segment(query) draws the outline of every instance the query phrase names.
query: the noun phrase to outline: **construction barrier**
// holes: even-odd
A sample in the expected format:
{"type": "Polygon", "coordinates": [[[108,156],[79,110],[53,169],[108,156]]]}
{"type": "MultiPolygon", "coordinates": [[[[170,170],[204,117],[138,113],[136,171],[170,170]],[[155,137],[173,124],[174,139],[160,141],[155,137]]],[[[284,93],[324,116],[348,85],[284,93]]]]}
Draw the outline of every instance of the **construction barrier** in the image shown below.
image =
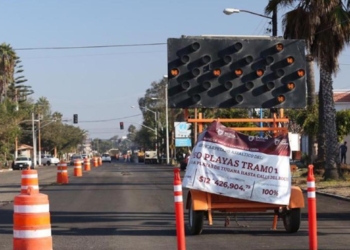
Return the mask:
{"type": "Polygon", "coordinates": [[[39,189],[38,178],[37,170],[33,170],[29,169],[28,170],[24,170],[22,171],[21,180],[21,194],[27,194],[28,187],[29,188],[30,188],[35,192],[39,193],[39,189]]]}
{"type": "Polygon", "coordinates": [[[78,159],[74,161],[74,176],[77,177],[81,177],[82,175],[82,165],[81,160],[78,159]]]}
{"type": "MultiPolygon", "coordinates": [[[[38,189],[33,188],[33,186],[29,186],[26,190],[21,190],[21,194],[14,198],[13,231],[13,250],[53,250],[51,231],[49,204],[48,196],[44,194],[40,194],[38,189]]],[[[22,180],[25,179],[27,175],[37,176],[36,170],[30,170],[33,172],[27,173],[25,169],[22,173],[22,180]]],[[[38,179],[31,178],[33,182],[38,183],[38,179]]]]}
{"type": "Polygon", "coordinates": [[[90,159],[86,158],[84,160],[84,170],[86,171],[90,171],[91,170],[90,163],[90,159]]]}
{"type": "Polygon", "coordinates": [[[93,157],[93,165],[94,167],[98,167],[99,166],[97,157],[93,157]]]}
{"type": "Polygon", "coordinates": [[[62,177],[61,183],[64,184],[68,184],[69,181],[68,180],[69,176],[68,178],[68,167],[66,162],[62,161],[61,164],[61,179],[62,177]]]}
{"type": "Polygon", "coordinates": [[[62,174],[61,170],[62,172],[61,165],[62,160],[59,164],[58,162],[57,169],[57,174],[56,183],[61,184],[62,182],[62,174]]]}
{"type": "Polygon", "coordinates": [[[317,221],[316,200],[316,192],[315,179],[313,171],[314,166],[309,164],[308,169],[307,184],[308,206],[308,212],[309,234],[309,250],[316,250],[318,249],[317,236],[317,221]]]}
{"type": "Polygon", "coordinates": [[[102,166],[102,158],[100,157],[98,157],[98,165],[101,166],[102,166]]]}
{"type": "Polygon", "coordinates": [[[61,160],[57,167],[57,178],[56,182],[59,184],[67,184],[68,182],[68,172],[67,163],[63,160],[61,160]]]}
{"type": "Polygon", "coordinates": [[[174,198],[175,204],[176,224],[177,244],[177,249],[180,250],[184,250],[186,249],[185,238],[185,234],[184,215],[183,202],[182,185],[180,175],[180,169],[178,168],[174,168],[174,198]]]}

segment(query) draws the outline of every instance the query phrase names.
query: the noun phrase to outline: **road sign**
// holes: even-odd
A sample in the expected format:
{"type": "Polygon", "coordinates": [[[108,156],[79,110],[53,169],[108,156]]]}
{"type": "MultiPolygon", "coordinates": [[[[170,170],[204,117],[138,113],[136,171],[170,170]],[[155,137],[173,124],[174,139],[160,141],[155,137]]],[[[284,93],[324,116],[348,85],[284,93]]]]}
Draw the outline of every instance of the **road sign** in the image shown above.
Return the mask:
{"type": "Polygon", "coordinates": [[[176,138],[175,141],[175,147],[190,147],[192,146],[191,139],[192,138],[176,138]]]}
{"type": "Polygon", "coordinates": [[[176,122],[174,123],[175,131],[175,138],[187,138],[191,136],[191,123],[183,122],[176,122]]]}
{"type": "Polygon", "coordinates": [[[229,108],[233,107],[240,108],[304,108],[306,104],[306,75],[305,44],[304,40],[285,39],[273,37],[185,37],[181,38],[168,38],[168,92],[169,108],[229,108]]]}

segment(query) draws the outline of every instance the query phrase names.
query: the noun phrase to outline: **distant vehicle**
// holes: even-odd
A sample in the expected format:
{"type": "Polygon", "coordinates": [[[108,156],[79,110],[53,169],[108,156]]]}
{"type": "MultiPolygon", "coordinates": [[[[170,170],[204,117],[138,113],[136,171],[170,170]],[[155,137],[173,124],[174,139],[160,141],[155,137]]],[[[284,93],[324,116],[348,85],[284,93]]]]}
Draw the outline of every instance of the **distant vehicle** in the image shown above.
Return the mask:
{"type": "Polygon", "coordinates": [[[49,165],[54,164],[56,165],[60,162],[59,159],[53,156],[49,155],[43,155],[41,158],[41,162],[44,166],[46,165],[51,166],[49,165]]]}
{"type": "Polygon", "coordinates": [[[74,165],[74,161],[76,160],[80,160],[83,165],[83,163],[84,159],[82,155],[74,155],[72,156],[71,156],[69,165],[70,164],[72,167],[74,165]]]}
{"type": "Polygon", "coordinates": [[[85,154],[82,154],[83,159],[87,159],[89,157],[85,154]]]}
{"type": "Polygon", "coordinates": [[[156,164],[158,163],[157,152],[158,151],[145,151],[144,158],[144,163],[147,164],[156,164]]]}
{"type": "Polygon", "coordinates": [[[21,157],[17,157],[14,162],[12,166],[13,171],[14,170],[18,169],[19,170],[32,168],[32,162],[31,158],[23,156],[19,156],[21,157]]]}
{"type": "Polygon", "coordinates": [[[112,160],[113,158],[114,160],[114,158],[118,160],[119,160],[120,151],[121,150],[117,149],[113,148],[115,149],[110,149],[108,152],[112,160]]]}
{"type": "Polygon", "coordinates": [[[101,159],[102,157],[102,162],[107,162],[111,163],[111,156],[108,154],[102,154],[101,159]]]}

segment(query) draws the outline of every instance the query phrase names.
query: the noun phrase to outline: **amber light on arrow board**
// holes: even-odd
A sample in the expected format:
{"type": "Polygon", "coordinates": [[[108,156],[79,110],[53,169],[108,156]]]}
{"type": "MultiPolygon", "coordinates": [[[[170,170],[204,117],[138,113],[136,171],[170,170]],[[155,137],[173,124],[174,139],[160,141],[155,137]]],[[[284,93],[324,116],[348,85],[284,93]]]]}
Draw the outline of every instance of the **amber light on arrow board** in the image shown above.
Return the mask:
{"type": "Polygon", "coordinates": [[[277,45],[276,43],[276,50],[280,52],[281,51],[285,48],[284,47],[282,43],[278,43],[277,45]]]}
{"type": "Polygon", "coordinates": [[[221,70],[219,69],[214,69],[213,71],[213,75],[217,77],[221,75],[221,70]]]}
{"type": "Polygon", "coordinates": [[[294,61],[294,57],[290,57],[292,56],[288,57],[287,58],[286,60],[288,64],[293,64],[295,60],[294,61]]]}
{"type": "Polygon", "coordinates": [[[287,85],[287,87],[289,90],[293,90],[295,88],[295,84],[293,82],[289,82],[287,85]]]}
{"type": "Polygon", "coordinates": [[[280,103],[284,102],[285,100],[285,96],[284,95],[280,95],[277,97],[277,101],[280,103]]]}
{"type": "Polygon", "coordinates": [[[243,70],[241,69],[236,69],[234,72],[236,76],[241,76],[243,74],[243,70]]]}
{"type": "Polygon", "coordinates": [[[179,70],[177,68],[173,68],[173,70],[172,68],[170,74],[173,76],[177,76],[179,74],[179,70]]]}
{"type": "Polygon", "coordinates": [[[260,69],[256,70],[256,74],[259,78],[260,77],[264,74],[264,70],[263,69],[260,69]]]}
{"type": "Polygon", "coordinates": [[[305,76],[305,71],[303,69],[299,69],[297,72],[298,76],[301,77],[305,76]]]}

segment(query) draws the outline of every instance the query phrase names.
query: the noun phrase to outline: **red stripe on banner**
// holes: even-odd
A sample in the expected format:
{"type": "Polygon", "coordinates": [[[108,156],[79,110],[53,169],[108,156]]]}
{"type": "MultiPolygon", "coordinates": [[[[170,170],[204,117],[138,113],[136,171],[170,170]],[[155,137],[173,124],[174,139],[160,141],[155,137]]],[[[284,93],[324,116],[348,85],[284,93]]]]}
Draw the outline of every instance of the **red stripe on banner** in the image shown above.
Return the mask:
{"type": "Polygon", "coordinates": [[[240,133],[234,130],[235,129],[228,128],[219,123],[213,123],[201,136],[201,140],[211,142],[232,148],[237,149],[253,152],[263,153],[273,155],[286,156],[290,156],[290,150],[289,143],[288,134],[280,135],[274,138],[251,136],[240,133]]]}

